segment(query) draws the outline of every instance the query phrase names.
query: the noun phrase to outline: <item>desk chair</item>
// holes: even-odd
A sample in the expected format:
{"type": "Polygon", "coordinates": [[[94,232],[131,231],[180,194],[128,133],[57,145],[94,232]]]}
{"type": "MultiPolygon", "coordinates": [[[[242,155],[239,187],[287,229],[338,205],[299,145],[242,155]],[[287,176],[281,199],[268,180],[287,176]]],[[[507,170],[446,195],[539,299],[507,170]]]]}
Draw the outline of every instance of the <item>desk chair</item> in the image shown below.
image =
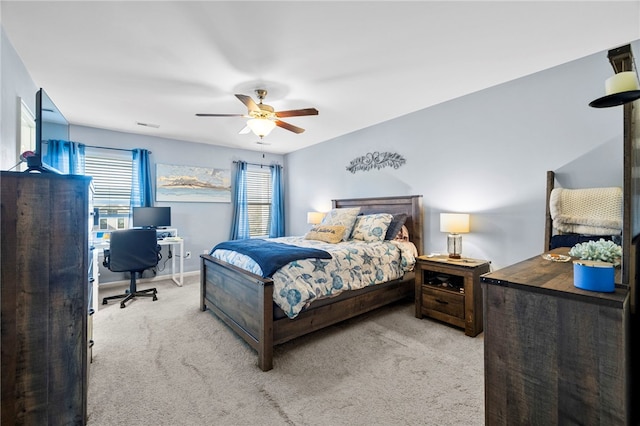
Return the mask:
{"type": "Polygon", "coordinates": [[[103,298],[103,304],[107,304],[108,300],[123,299],[120,303],[120,308],[126,308],[125,303],[138,296],[152,297],[153,302],[157,300],[156,288],[137,290],[136,283],[137,274],[158,264],[160,257],[160,248],[157,243],[156,229],[129,229],[111,232],[109,249],[105,249],[103,265],[113,272],[130,272],[130,288],[126,293],[103,298]]]}

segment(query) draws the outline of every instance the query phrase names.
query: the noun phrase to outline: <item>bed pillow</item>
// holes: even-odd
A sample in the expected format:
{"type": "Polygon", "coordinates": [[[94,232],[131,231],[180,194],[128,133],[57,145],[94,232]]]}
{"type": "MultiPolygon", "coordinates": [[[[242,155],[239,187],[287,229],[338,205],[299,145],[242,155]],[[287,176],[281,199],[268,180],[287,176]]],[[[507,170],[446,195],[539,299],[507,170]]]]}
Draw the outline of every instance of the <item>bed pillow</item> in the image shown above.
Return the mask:
{"type": "Polygon", "coordinates": [[[374,214],[358,216],[355,223],[351,238],[357,240],[361,240],[366,242],[383,241],[389,226],[393,218],[392,214],[384,213],[380,213],[378,214],[374,214]]]}
{"type": "Polygon", "coordinates": [[[345,241],[350,238],[356,218],[360,211],[360,207],[356,207],[354,208],[336,208],[329,211],[322,221],[320,225],[337,226],[345,226],[345,232],[342,240],[345,241]]]}
{"type": "Polygon", "coordinates": [[[409,233],[407,227],[403,225],[401,228],[401,230],[396,236],[394,239],[396,241],[400,241],[409,242],[409,233]]]}
{"type": "Polygon", "coordinates": [[[400,214],[393,215],[393,218],[388,228],[386,233],[385,240],[394,240],[395,238],[401,230],[403,225],[405,224],[407,218],[407,214],[402,213],[400,214]]]}
{"type": "Polygon", "coordinates": [[[321,225],[313,228],[305,235],[305,239],[310,240],[316,240],[334,244],[342,241],[346,228],[341,225],[324,225],[326,226],[321,225]]]}

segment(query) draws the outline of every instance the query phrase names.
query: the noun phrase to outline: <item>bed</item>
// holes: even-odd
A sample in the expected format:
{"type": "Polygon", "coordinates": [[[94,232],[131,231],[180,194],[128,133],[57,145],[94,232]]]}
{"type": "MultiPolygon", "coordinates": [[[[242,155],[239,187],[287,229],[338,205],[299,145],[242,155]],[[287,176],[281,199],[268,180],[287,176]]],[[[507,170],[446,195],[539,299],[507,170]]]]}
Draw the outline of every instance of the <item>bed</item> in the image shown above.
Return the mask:
{"type": "MultiPolygon", "coordinates": [[[[200,307],[202,311],[209,310],[258,352],[258,366],[263,372],[273,368],[273,350],[274,346],[403,299],[412,298],[414,294],[414,272],[406,272],[401,278],[355,290],[345,291],[336,296],[313,301],[292,319],[274,302],[274,283],[272,279],[263,277],[211,256],[202,254],[201,259],[201,276],[200,307]]],[[[414,244],[418,255],[423,255],[422,195],[384,197],[332,200],[333,209],[359,207],[361,215],[380,213],[389,213],[393,215],[406,215],[405,227],[410,241],[414,244]]]]}

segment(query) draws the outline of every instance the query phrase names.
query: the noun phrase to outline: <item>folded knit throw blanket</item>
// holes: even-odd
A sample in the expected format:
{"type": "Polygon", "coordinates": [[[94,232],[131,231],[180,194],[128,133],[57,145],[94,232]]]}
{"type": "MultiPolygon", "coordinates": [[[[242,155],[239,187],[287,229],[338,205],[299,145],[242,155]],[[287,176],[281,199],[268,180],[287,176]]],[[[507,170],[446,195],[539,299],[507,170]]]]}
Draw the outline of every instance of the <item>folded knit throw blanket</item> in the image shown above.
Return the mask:
{"type": "Polygon", "coordinates": [[[550,198],[550,211],[554,228],[563,233],[571,233],[595,235],[615,235],[620,233],[622,229],[623,194],[620,187],[607,187],[605,188],[571,189],[557,188],[552,190],[550,198]]]}

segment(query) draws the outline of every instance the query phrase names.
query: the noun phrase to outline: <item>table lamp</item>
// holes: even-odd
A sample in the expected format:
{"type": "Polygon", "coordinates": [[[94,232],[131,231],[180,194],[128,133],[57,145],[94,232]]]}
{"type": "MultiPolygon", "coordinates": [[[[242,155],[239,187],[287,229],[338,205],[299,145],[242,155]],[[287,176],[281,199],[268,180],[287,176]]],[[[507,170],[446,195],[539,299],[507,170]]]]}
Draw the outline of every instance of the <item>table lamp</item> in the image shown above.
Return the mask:
{"type": "Polygon", "coordinates": [[[309,224],[316,225],[321,223],[325,215],[325,213],[319,212],[308,212],[307,215],[307,223],[309,224]]]}
{"type": "Polygon", "coordinates": [[[455,213],[440,213],[440,232],[449,232],[447,239],[447,249],[450,258],[457,259],[461,258],[462,244],[462,237],[460,234],[469,232],[469,214],[455,213]]]}

